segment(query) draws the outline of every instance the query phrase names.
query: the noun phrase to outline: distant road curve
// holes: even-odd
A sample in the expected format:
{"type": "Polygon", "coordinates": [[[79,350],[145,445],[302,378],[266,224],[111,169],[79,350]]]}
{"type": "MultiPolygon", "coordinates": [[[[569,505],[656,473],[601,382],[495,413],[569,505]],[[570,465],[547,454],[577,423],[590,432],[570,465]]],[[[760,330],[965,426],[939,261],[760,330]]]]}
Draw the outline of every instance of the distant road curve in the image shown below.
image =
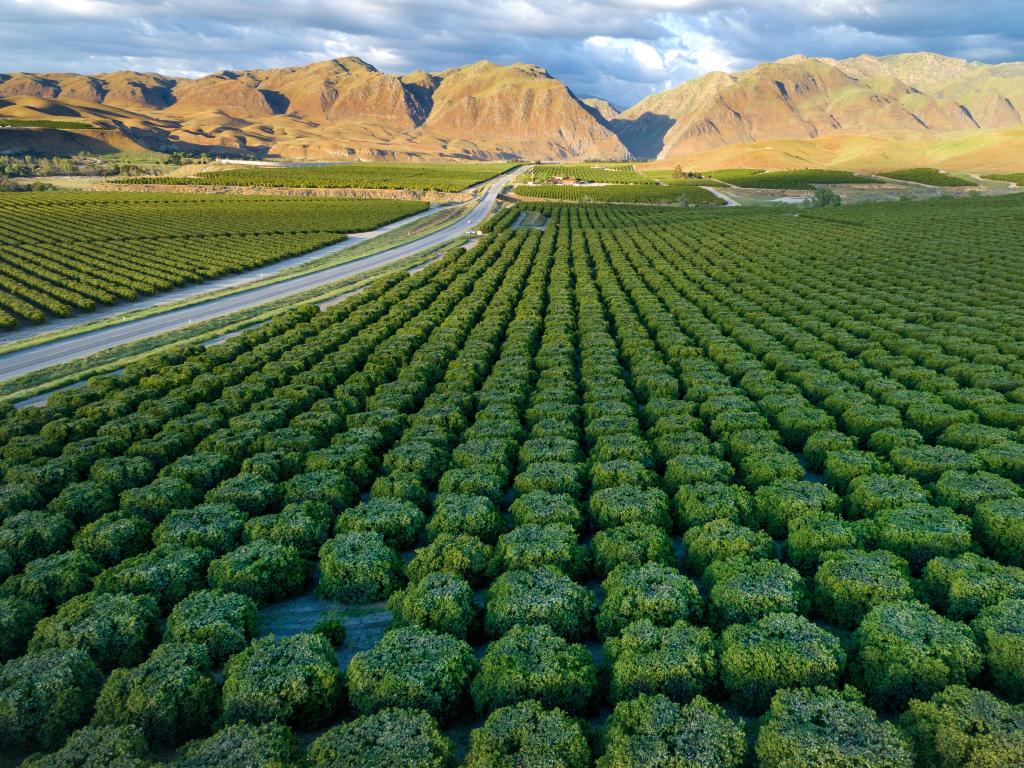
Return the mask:
{"type": "Polygon", "coordinates": [[[434,247],[438,247],[478,227],[494,207],[499,193],[511,181],[530,166],[524,165],[505,174],[493,181],[474,207],[458,220],[436,231],[409,242],[372,255],[268,285],[246,290],[216,299],[79,334],[0,356],[0,381],[90,355],[117,346],[256,306],[385,265],[434,247]]]}

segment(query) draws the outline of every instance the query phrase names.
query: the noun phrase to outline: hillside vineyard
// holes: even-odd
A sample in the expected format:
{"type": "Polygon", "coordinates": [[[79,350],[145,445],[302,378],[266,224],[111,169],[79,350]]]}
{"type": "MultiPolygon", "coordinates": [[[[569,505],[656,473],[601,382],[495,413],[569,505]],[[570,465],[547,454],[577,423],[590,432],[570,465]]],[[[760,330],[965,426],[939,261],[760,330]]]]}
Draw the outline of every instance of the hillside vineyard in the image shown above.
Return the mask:
{"type": "Polygon", "coordinates": [[[1024,246],[1019,236],[1024,199],[1009,197],[783,212],[529,203],[499,213],[481,242],[412,274],[392,275],[328,310],[305,306],[209,348],[189,347],[51,396],[46,406],[3,413],[0,434],[0,752],[39,768],[117,751],[121,766],[146,766],[156,752],[180,765],[503,766],[509,752],[538,755],[567,768],[665,766],[899,768],[1021,765],[1024,755],[1024,355],[1024,246]],[[259,636],[267,608],[312,591],[327,602],[367,608],[287,637],[259,636]],[[360,648],[341,641],[362,610],[392,624],[360,648]],[[544,229],[514,229],[524,209],[547,221],[544,229]]]}

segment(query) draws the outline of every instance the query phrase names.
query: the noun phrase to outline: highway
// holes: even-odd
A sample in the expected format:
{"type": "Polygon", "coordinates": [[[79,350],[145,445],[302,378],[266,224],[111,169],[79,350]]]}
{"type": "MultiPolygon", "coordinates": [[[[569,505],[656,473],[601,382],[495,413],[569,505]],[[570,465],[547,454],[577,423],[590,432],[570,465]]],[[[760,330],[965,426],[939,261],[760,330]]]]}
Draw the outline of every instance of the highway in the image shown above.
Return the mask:
{"type": "Polygon", "coordinates": [[[117,346],[263,304],[383,266],[431,248],[437,248],[478,227],[494,207],[498,194],[516,176],[526,170],[526,165],[508,172],[492,182],[475,206],[461,218],[437,231],[378,253],[325,269],[203,302],[60,339],[0,356],[0,381],[93,354],[117,346]]]}

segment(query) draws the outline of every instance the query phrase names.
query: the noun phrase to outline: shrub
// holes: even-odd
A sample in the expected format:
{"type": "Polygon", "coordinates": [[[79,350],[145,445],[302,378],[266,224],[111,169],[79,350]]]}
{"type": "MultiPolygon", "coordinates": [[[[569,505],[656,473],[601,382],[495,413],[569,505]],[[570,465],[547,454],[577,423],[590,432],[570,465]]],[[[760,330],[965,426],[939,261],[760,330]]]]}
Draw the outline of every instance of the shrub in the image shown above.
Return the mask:
{"type": "Polygon", "coordinates": [[[685,559],[686,564],[693,573],[702,573],[714,560],[727,558],[739,555],[746,555],[752,558],[769,558],[775,555],[775,546],[770,536],[762,531],[755,531],[727,520],[715,520],[689,530],[682,536],[686,552],[685,559]]]}
{"type": "Polygon", "coordinates": [[[515,626],[504,636],[490,645],[480,664],[480,672],[472,682],[471,693],[478,712],[484,712],[517,703],[524,699],[534,699],[547,708],[557,707],[571,713],[579,713],[587,709],[593,698],[597,683],[596,673],[590,653],[584,646],[570,643],[544,625],[532,626],[515,626]]]}
{"type": "Polygon", "coordinates": [[[855,628],[871,608],[881,603],[914,599],[914,592],[910,580],[909,566],[904,559],[884,550],[866,552],[853,548],[825,553],[814,579],[814,601],[816,611],[826,620],[847,628],[855,628]]]}
{"type": "Polygon", "coordinates": [[[558,709],[546,710],[535,701],[529,700],[495,710],[487,718],[483,725],[474,729],[470,735],[470,748],[463,764],[467,768],[499,768],[513,764],[522,768],[543,768],[548,765],[563,768],[588,768],[591,764],[591,751],[580,722],[558,709]]]}
{"type": "Polygon", "coordinates": [[[800,480],[778,482],[758,488],[753,498],[753,508],[749,520],[744,520],[748,525],[763,528],[773,537],[780,538],[786,535],[788,524],[791,520],[804,515],[826,513],[839,513],[840,498],[823,484],[800,480]]]}
{"type": "Polygon", "coordinates": [[[47,511],[56,514],[65,516],[74,523],[80,524],[94,520],[102,514],[112,511],[117,506],[115,497],[110,488],[92,481],[86,481],[69,485],[47,505],[47,511]]]}
{"type": "Polygon", "coordinates": [[[653,470],[646,467],[640,462],[628,459],[618,459],[610,461],[591,464],[590,470],[591,485],[595,489],[604,489],[627,485],[645,487],[654,485],[657,481],[657,477],[653,470]]]}
{"type": "Polygon", "coordinates": [[[709,616],[720,625],[751,622],[771,613],[806,613],[809,607],[809,598],[801,575],[791,567],[774,560],[753,560],[740,556],[712,562],[704,574],[704,582],[708,592],[709,616]]]}
{"type": "Polygon", "coordinates": [[[42,606],[48,607],[61,605],[73,596],[83,593],[91,587],[93,579],[101,569],[89,556],[78,550],[69,551],[34,560],[27,564],[18,582],[20,594],[42,606]]]}
{"type": "Polygon", "coordinates": [[[854,478],[865,475],[883,474],[886,470],[886,466],[883,461],[873,454],[856,450],[840,450],[827,452],[824,460],[823,477],[825,482],[840,494],[845,494],[854,478]]]}
{"type": "Polygon", "coordinates": [[[194,504],[196,492],[192,485],[184,480],[174,477],[158,477],[147,485],[137,488],[131,488],[122,492],[119,501],[119,509],[122,514],[141,517],[155,524],[161,521],[171,510],[185,508],[194,504]]]}
{"type": "Polygon", "coordinates": [[[435,500],[435,511],[427,527],[428,537],[432,539],[443,533],[472,535],[488,543],[494,543],[503,528],[503,523],[497,507],[488,497],[457,494],[441,494],[435,500]]]}
{"type": "Polygon", "coordinates": [[[1015,702],[1024,702],[1024,668],[1020,663],[1024,649],[1024,599],[1007,599],[982,610],[972,624],[978,643],[985,656],[987,665],[996,687],[1015,702]]]}
{"type": "Polygon", "coordinates": [[[294,547],[302,557],[313,557],[329,536],[332,514],[326,505],[315,502],[301,502],[286,505],[281,512],[254,517],[246,521],[243,530],[243,542],[250,543],[261,541],[278,545],[294,547]]]}
{"type": "Polygon", "coordinates": [[[736,705],[747,711],[764,711],[777,689],[799,686],[835,685],[845,666],[846,656],[838,638],[804,618],[793,614],[770,614],[752,623],[732,625],[723,630],[721,641],[721,672],[722,682],[736,705]]]}
{"type": "Polygon", "coordinates": [[[158,607],[151,596],[89,592],[71,599],[60,608],[56,614],[40,621],[37,625],[29,646],[30,653],[53,648],[83,650],[105,671],[118,666],[134,666],[143,660],[156,635],[156,626],[160,616],[158,607]]]}
{"type": "Polygon", "coordinates": [[[386,475],[378,475],[371,486],[370,495],[374,498],[385,498],[409,502],[424,509],[428,503],[428,496],[426,484],[416,475],[405,472],[399,472],[386,475]]]}
{"type": "Polygon", "coordinates": [[[517,497],[508,508],[513,526],[561,524],[571,525],[575,530],[583,526],[583,514],[569,494],[552,494],[542,491],[532,491],[517,497]]]}
{"type": "Polygon", "coordinates": [[[811,574],[817,568],[825,554],[831,551],[857,547],[858,542],[857,535],[852,525],[835,516],[827,514],[801,516],[790,521],[785,546],[786,555],[791,564],[804,574],[811,574]]]}
{"type": "Polygon", "coordinates": [[[247,595],[260,604],[280,600],[296,594],[301,591],[309,573],[309,562],[303,560],[295,548],[263,541],[258,541],[238,547],[209,564],[208,580],[211,587],[247,595]]]}
{"type": "Polygon", "coordinates": [[[879,430],[870,435],[867,441],[867,448],[880,455],[887,456],[898,447],[910,447],[922,445],[925,441],[921,434],[914,429],[893,427],[879,430]]]}
{"type": "Polygon", "coordinates": [[[935,503],[948,507],[965,514],[972,514],[979,504],[988,500],[1004,498],[1011,499],[1018,496],[1019,490],[1014,481],[986,472],[969,473],[956,470],[951,470],[942,474],[935,484],[935,503]]]}
{"type": "Polygon", "coordinates": [[[415,556],[407,565],[406,572],[411,583],[423,579],[428,573],[439,572],[452,573],[463,577],[472,585],[480,585],[487,574],[494,549],[475,537],[463,534],[455,536],[448,534],[441,534],[433,542],[417,550],[415,556]]]}
{"type": "Polygon", "coordinates": [[[565,493],[574,498],[579,498],[583,489],[584,464],[578,463],[547,461],[533,463],[525,467],[516,477],[514,481],[514,488],[518,494],[524,494],[533,491],[544,491],[558,494],[565,493]]]}
{"type": "Polygon", "coordinates": [[[221,729],[208,738],[191,742],[179,750],[180,757],[174,764],[175,768],[282,768],[293,765],[301,765],[302,751],[295,736],[288,726],[274,722],[255,725],[245,722],[240,722],[221,729]]]}
{"type": "Polygon", "coordinates": [[[307,762],[311,768],[449,768],[453,763],[453,746],[451,740],[441,732],[433,718],[423,710],[389,708],[334,727],[320,736],[310,745],[307,762]]]}
{"type": "Polygon", "coordinates": [[[972,553],[966,553],[954,558],[937,557],[928,562],[922,573],[921,592],[931,605],[943,611],[948,617],[963,620],[972,618],[983,608],[997,603],[1006,598],[1024,598],[1024,569],[1003,565],[972,553]]]}
{"type": "Polygon", "coordinates": [[[1009,479],[1019,484],[1024,483],[1024,446],[1010,442],[1001,442],[982,448],[973,454],[981,463],[985,470],[1009,479]]]}
{"type": "Polygon", "coordinates": [[[206,548],[217,554],[223,554],[238,545],[247,515],[232,504],[204,504],[188,509],[175,510],[169,513],[152,533],[153,543],[158,546],[163,545],[196,548],[206,548]]]}
{"type": "Polygon", "coordinates": [[[545,565],[551,565],[559,568],[571,576],[580,576],[586,573],[588,566],[587,549],[579,543],[576,532],[566,524],[527,525],[516,528],[500,537],[494,551],[495,568],[499,570],[519,570],[545,565]]]}
{"type": "Polygon", "coordinates": [[[862,696],[854,689],[847,686],[842,692],[820,687],[811,689],[782,690],[776,693],[759,729],[755,750],[759,764],[776,768],[816,768],[820,766],[834,766],[838,768],[914,768],[913,753],[900,730],[892,723],[879,721],[875,713],[862,703],[862,696]]]}
{"type": "Polygon", "coordinates": [[[824,470],[827,453],[853,450],[856,446],[856,441],[853,437],[834,430],[823,430],[811,434],[804,443],[803,452],[810,471],[821,474],[824,470]]]}
{"type": "Polygon", "coordinates": [[[953,557],[971,549],[971,521],[947,508],[916,504],[877,513],[874,518],[860,522],[860,532],[869,547],[886,549],[905,558],[915,573],[919,571],[927,561],[937,556],[953,557]]]}
{"type": "Polygon", "coordinates": [[[790,481],[798,481],[805,477],[806,471],[794,455],[784,451],[763,453],[744,457],[740,462],[740,475],[747,488],[756,489],[761,486],[790,481]]]}
{"type": "Polygon", "coordinates": [[[349,700],[354,709],[362,714],[368,714],[390,707],[400,706],[422,709],[443,721],[448,721],[462,710],[470,679],[476,671],[477,663],[472,649],[466,642],[446,634],[441,634],[420,627],[408,626],[388,631],[372,649],[358,653],[351,660],[348,667],[349,700]]]}
{"type": "Polygon", "coordinates": [[[671,458],[666,462],[664,474],[665,481],[672,490],[678,492],[682,487],[701,483],[710,483],[714,482],[729,483],[733,479],[734,471],[731,465],[717,458],[701,455],[681,455],[671,458]]]}
{"type": "Polygon", "coordinates": [[[669,626],[680,620],[701,616],[702,608],[701,598],[695,583],[672,568],[654,563],[648,563],[641,566],[622,565],[613,570],[603,583],[605,598],[601,604],[596,620],[597,631],[603,638],[619,633],[627,625],[638,620],[647,619],[660,626],[669,626]]]}
{"type": "Polygon", "coordinates": [[[561,437],[549,437],[545,438],[534,438],[524,441],[519,450],[519,461],[523,466],[539,462],[558,462],[575,463],[580,461],[582,457],[578,444],[575,440],[561,437]]]}
{"type": "Polygon", "coordinates": [[[591,494],[589,505],[593,524],[598,528],[608,528],[629,523],[638,523],[670,529],[672,525],[669,509],[669,500],[666,494],[659,489],[627,485],[600,489],[591,494]]]}
{"type": "Polygon", "coordinates": [[[902,419],[899,411],[891,406],[877,405],[858,405],[844,411],[838,419],[846,432],[864,441],[873,433],[884,428],[897,428],[902,427],[902,419]]]}
{"type": "Polygon", "coordinates": [[[0,527],[0,551],[7,553],[17,569],[31,561],[65,549],[71,540],[74,526],[66,517],[39,510],[26,510],[7,518],[0,527]]]}
{"type": "Polygon", "coordinates": [[[486,496],[496,503],[501,499],[506,484],[504,474],[492,468],[483,466],[478,466],[470,469],[461,469],[455,468],[447,470],[442,476],[438,484],[438,493],[448,493],[486,496]]]}
{"type": "Polygon", "coordinates": [[[671,539],[662,528],[646,524],[632,523],[601,531],[595,534],[592,543],[594,563],[594,569],[599,576],[604,577],[620,564],[640,565],[646,562],[657,562],[671,565],[675,563],[676,558],[671,539]]]}
{"type": "Polygon", "coordinates": [[[274,721],[300,725],[306,728],[315,727],[331,720],[342,692],[342,680],[334,650],[329,641],[321,635],[301,633],[279,639],[271,635],[259,639],[227,661],[224,668],[225,680],[223,687],[223,722],[228,725],[241,721],[260,723],[274,721]]]}
{"type": "Polygon", "coordinates": [[[148,552],[132,557],[100,573],[95,580],[95,590],[102,592],[119,592],[150,595],[156,598],[162,608],[166,609],[180,601],[192,591],[204,586],[204,576],[212,554],[208,550],[171,547],[158,547],[148,552]]]}
{"type": "Polygon", "coordinates": [[[995,499],[982,502],[976,506],[973,519],[977,538],[987,552],[1000,561],[1018,566],[1024,566],[1024,499],[995,499]]]}
{"type": "Polygon", "coordinates": [[[847,511],[852,518],[870,517],[881,511],[914,504],[927,504],[930,499],[918,481],[899,475],[872,474],[856,477],[851,481],[846,499],[847,511]]]}
{"type": "Polygon", "coordinates": [[[891,711],[898,710],[911,698],[926,698],[948,685],[966,683],[982,670],[982,658],[969,629],[961,623],[943,618],[922,604],[909,601],[879,603],[869,611],[854,634],[853,640],[858,652],[852,671],[853,678],[874,707],[891,711]]]}
{"type": "Polygon", "coordinates": [[[713,634],[709,629],[695,627],[682,620],[668,627],[659,627],[648,620],[641,620],[626,626],[619,637],[608,638],[605,642],[605,652],[610,664],[610,688],[612,701],[626,700],[642,693],[661,693],[676,701],[684,702],[716,685],[718,666],[713,634]]]}
{"type": "Polygon", "coordinates": [[[93,703],[102,683],[101,671],[83,650],[63,648],[51,648],[14,659],[0,666],[0,749],[10,755],[27,748],[54,749],[62,743],[68,734],[86,721],[93,709],[93,703]]]}
{"type": "Polygon", "coordinates": [[[375,532],[354,532],[340,534],[329,540],[319,550],[321,573],[317,590],[321,596],[349,603],[366,603],[384,599],[401,586],[402,576],[401,561],[396,552],[386,544],[382,535],[375,532]]]}
{"type": "Polygon", "coordinates": [[[201,590],[192,593],[174,607],[167,620],[164,642],[181,643],[196,643],[204,645],[212,661],[219,662],[244,649],[256,633],[256,605],[250,597],[234,592],[225,592],[218,590],[201,590]]]}
{"type": "Polygon", "coordinates": [[[605,754],[597,760],[597,768],[645,768],[649,766],[691,766],[702,768],[741,768],[744,764],[747,745],[742,726],[728,717],[723,708],[699,696],[685,705],[680,705],[661,695],[641,694],[638,698],[616,704],[608,724],[605,754]]]}
{"type": "Polygon", "coordinates": [[[925,484],[934,483],[945,471],[958,470],[964,472],[975,472],[982,469],[982,463],[976,456],[955,448],[944,446],[923,445],[915,447],[901,447],[894,449],[890,456],[893,465],[897,472],[914,478],[925,484]]]}
{"type": "Polygon", "coordinates": [[[449,634],[465,640],[475,628],[477,621],[477,609],[474,603],[473,590],[465,579],[453,573],[429,573],[419,581],[409,585],[405,590],[394,593],[389,600],[388,605],[393,614],[395,626],[411,625],[449,634]]]}
{"type": "Polygon", "coordinates": [[[753,502],[749,491],[740,486],[717,482],[710,483],[698,483],[681,487],[675,497],[676,519],[678,527],[683,530],[719,519],[723,519],[738,522],[749,518],[753,502]]]}
{"type": "Polygon", "coordinates": [[[558,634],[571,640],[579,640],[589,635],[594,609],[594,598],[590,590],[573,582],[568,576],[552,566],[541,566],[525,570],[507,571],[494,580],[488,591],[485,619],[485,631],[492,637],[503,635],[514,626],[546,624],[558,634]]]}
{"type": "Polygon", "coordinates": [[[148,748],[143,734],[136,726],[89,726],[78,730],[71,734],[60,749],[47,755],[34,755],[21,764],[25,768],[147,768],[153,764],[147,759],[148,748]]]}
{"type": "Polygon", "coordinates": [[[954,684],[939,692],[928,701],[913,700],[900,720],[917,753],[919,764],[937,768],[997,768],[1020,765],[1024,754],[1024,709],[1005,703],[990,693],[954,684]]]}
{"type": "Polygon", "coordinates": [[[204,646],[196,644],[168,643],[158,647],[145,662],[135,668],[114,670],[103,687],[96,702],[96,712],[93,722],[97,725],[135,725],[141,730],[150,744],[156,746],[167,746],[205,729],[214,718],[217,710],[217,688],[210,674],[210,660],[204,646]]]}
{"type": "Polygon", "coordinates": [[[147,520],[138,516],[126,515],[121,512],[113,512],[102,516],[93,522],[82,527],[73,537],[73,548],[84,553],[101,566],[110,567],[129,557],[139,554],[150,546],[153,524],[147,520]]]}
{"type": "Polygon", "coordinates": [[[21,655],[24,651],[37,623],[44,614],[43,603],[14,595],[0,597],[0,663],[21,655]]]}
{"type": "MultiPolygon", "coordinates": [[[[358,490],[353,482],[342,472],[335,470],[322,470],[296,475],[283,484],[283,503],[313,502],[325,504],[337,514],[352,505],[358,497],[358,490]]],[[[264,511],[271,507],[275,500],[267,495],[264,511]]]]}
{"type": "Polygon", "coordinates": [[[220,483],[206,494],[205,502],[212,503],[232,504],[248,515],[257,515],[272,511],[280,503],[281,495],[279,486],[263,477],[252,473],[240,473],[220,483]]]}

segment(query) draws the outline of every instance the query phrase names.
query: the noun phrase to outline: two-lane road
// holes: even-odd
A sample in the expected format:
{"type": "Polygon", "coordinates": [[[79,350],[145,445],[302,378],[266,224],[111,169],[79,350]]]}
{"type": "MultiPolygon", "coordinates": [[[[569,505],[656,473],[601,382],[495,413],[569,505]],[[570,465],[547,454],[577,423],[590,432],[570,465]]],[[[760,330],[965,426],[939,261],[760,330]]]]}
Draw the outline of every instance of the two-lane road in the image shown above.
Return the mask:
{"type": "Polygon", "coordinates": [[[218,317],[292,295],[391,263],[431,248],[439,247],[479,226],[493,208],[500,192],[510,181],[528,167],[522,166],[496,179],[473,207],[463,217],[435,232],[369,256],[271,284],[241,291],[227,296],[72,336],[0,356],[0,381],[103,351],[116,346],[218,317]]]}

